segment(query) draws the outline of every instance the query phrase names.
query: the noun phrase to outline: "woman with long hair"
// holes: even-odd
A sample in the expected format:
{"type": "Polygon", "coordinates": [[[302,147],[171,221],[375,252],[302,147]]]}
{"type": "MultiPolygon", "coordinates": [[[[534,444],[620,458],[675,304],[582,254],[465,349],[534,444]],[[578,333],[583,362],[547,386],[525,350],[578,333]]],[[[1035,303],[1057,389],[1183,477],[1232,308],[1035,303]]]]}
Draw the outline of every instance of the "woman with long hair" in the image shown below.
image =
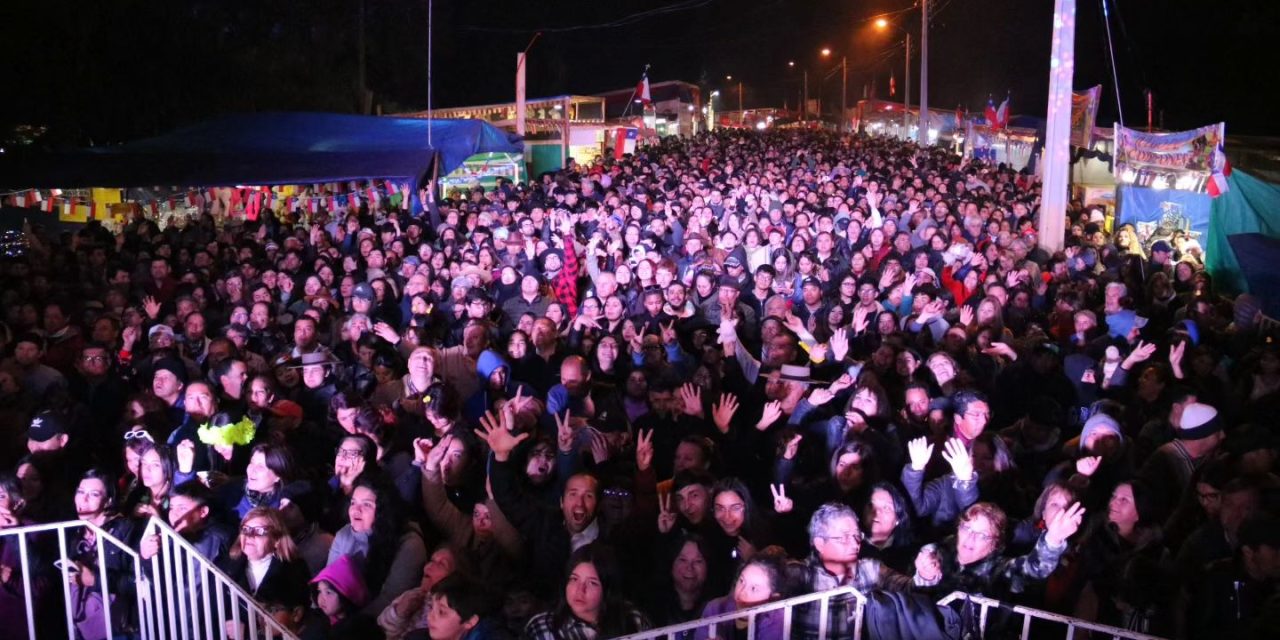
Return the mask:
{"type": "Polygon", "coordinates": [[[330,564],[343,555],[354,557],[362,562],[362,577],[372,597],[362,611],[373,616],[380,614],[393,599],[416,584],[426,561],[426,549],[421,532],[417,525],[406,518],[396,490],[386,483],[372,477],[362,477],[355,482],[348,509],[348,522],[336,535],[329,553],[330,564]]]}
{"type": "Polygon", "coordinates": [[[526,640],[564,640],[570,638],[610,638],[646,630],[651,626],[643,614],[623,598],[621,586],[622,577],[612,549],[593,542],[571,553],[567,566],[568,578],[561,598],[552,610],[534,616],[525,627],[522,638],[526,640]]]}

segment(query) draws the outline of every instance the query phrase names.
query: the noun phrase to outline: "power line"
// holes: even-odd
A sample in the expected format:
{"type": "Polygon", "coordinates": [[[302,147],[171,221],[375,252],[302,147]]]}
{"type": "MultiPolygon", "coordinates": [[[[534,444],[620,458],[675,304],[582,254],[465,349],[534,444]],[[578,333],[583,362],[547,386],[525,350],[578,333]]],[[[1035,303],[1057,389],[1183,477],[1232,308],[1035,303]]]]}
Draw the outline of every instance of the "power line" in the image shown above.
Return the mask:
{"type": "Polygon", "coordinates": [[[510,28],[467,26],[459,27],[463,30],[494,33],[529,33],[533,32],[562,33],[588,30],[617,28],[655,17],[667,15],[702,7],[710,4],[713,0],[687,0],[675,4],[639,12],[610,21],[601,23],[560,27],[510,28]]]}

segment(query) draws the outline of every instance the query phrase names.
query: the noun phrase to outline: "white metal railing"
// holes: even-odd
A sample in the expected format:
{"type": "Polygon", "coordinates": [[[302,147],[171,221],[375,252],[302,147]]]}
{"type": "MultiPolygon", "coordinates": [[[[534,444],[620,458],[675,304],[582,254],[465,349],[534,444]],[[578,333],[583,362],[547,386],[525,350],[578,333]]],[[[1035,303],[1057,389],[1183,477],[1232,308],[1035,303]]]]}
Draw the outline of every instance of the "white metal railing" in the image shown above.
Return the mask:
{"type": "MultiPolygon", "coordinates": [[[[763,614],[781,610],[783,617],[781,638],[791,637],[794,608],[812,604],[820,607],[817,637],[823,639],[830,637],[830,603],[833,598],[852,596],[855,604],[851,617],[852,633],[847,640],[861,640],[863,627],[866,599],[864,595],[851,587],[842,588],[790,598],[751,608],[625,636],[621,640],[677,640],[690,637],[700,631],[705,631],[707,637],[715,638],[724,634],[717,634],[717,626],[724,624],[733,625],[746,619],[747,640],[774,640],[757,635],[757,622],[763,614]]],[[[1156,636],[1085,621],[1072,617],[1023,606],[1004,603],[998,600],[956,591],[936,602],[940,606],[947,606],[958,601],[966,600],[980,607],[979,622],[981,631],[985,636],[988,616],[992,608],[1004,609],[1023,616],[1020,639],[1030,639],[1032,620],[1038,620],[1066,626],[1066,640],[1073,640],[1078,629],[1119,640],[1163,640],[1156,636]]]]}
{"type": "Polygon", "coordinates": [[[938,601],[938,605],[945,606],[957,601],[966,600],[980,607],[979,626],[985,635],[989,612],[992,608],[1003,609],[1023,616],[1020,639],[1026,640],[1030,637],[1032,620],[1040,620],[1066,626],[1066,640],[1072,640],[1077,629],[1088,631],[1117,640],[1163,640],[1156,636],[1086,621],[1072,617],[1014,604],[1004,603],[998,600],[957,591],[950,594],[938,601]]]}
{"type": "MultiPolygon", "coordinates": [[[[113,628],[112,607],[129,607],[125,601],[116,599],[112,589],[116,587],[108,575],[107,550],[111,548],[125,555],[130,562],[137,585],[135,592],[137,610],[145,616],[150,609],[139,555],[126,544],[94,524],[82,521],[63,522],[16,527],[0,530],[0,542],[5,546],[16,543],[25,608],[25,624],[28,640],[37,640],[35,598],[33,591],[33,572],[37,578],[49,575],[49,568],[35,565],[47,562],[56,568],[56,575],[60,583],[68,635],[72,638],[78,637],[69,569],[74,566],[67,545],[69,534],[76,534],[74,539],[79,540],[87,527],[94,535],[94,552],[97,558],[98,570],[95,582],[101,590],[104,629],[100,630],[110,640],[123,630],[113,628]],[[33,551],[32,547],[52,547],[47,536],[57,536],[57,559],[51,559],[33,551]],[[37,539],[33,545],[32,536],[37,539]]],[[[7,631],[17,633],[16,628],[7,631]]],[[[5,620],[6,624],[17,621],[5,620]]]]}
{"type": "Polygon", "coordinates": [[[178,533],[162,521],[152,517],[143,535],[160,534],[159,551],[152,558],[143,561],[150,571],[150,596],[155,604],[141,625],[144,638],[156,640],[199,638],[218,638],[222,640],[296,640],[295,636],[264,609],[228,575],[218,568],[178,533]]]}
{"type": "Polygon", "coordinates": [[[721,624],[734,624],[745,619],[747,623],[746,631],[748,640],[775,640],[757,636],[757,622],[763,614],[782,610],[782,639],[791,637],[795,608],[809,605],[820,606],[816,636],[820,640],[826,640],[833,637],[831,633],[830,606],[832,599],[851,596],[854,607],[851,616],[853,632],[850,638],[841,640],[857,640],[861,638],[864,607],[867,599],[863,594],[852,587],[842,587],[837,589],[809,594],[781,600],[750,608],[625,636],[620,640],[679,640],[691,632],[695,634],[700,630],[705,630],[708,637],[718,638],[716,627],[721,624]]]}

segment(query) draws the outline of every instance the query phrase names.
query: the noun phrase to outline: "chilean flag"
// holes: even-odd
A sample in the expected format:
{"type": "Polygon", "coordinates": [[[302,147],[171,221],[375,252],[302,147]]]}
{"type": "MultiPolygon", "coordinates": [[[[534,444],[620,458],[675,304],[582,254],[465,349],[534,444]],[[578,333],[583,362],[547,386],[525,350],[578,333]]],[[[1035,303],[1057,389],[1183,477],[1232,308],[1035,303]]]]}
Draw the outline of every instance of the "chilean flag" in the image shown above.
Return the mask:
{"type": "Polygon", "coordinates": [[[1208,192],[1211,197],[1216,198],[1229,190],[1229,186],[1227,178],[1231,175],[1232,170],[1229,162],[1220,143],[1214,151],[1212,161],[1213,171],[1206,186],[1208,192]]]}
{"type": "Polygon", "coordinates": [[[621,160],[625,154],[634,153],[638,136],[638,129],[634,128],[618,128],[616,131],[616,136],[614,154],[615,160],[621,160]]]}
{"type": "Polygon", "coordinates": [[[1007,127],[1009,120],[1009,98],[1007,97],[998,107],[995,107],[993,101],[989,99],[988,104],[985,111],[985,115],[990,127],[994,129],[1002,129],[1007,127]]]}
{"type": "Polygon", "coordinates": [[[647,71],[638,83],[635,92],[636,97],[635,100],[642,103],[642,105],[647,107],[652,103],[649,80],[647,79],[647,71]]]}

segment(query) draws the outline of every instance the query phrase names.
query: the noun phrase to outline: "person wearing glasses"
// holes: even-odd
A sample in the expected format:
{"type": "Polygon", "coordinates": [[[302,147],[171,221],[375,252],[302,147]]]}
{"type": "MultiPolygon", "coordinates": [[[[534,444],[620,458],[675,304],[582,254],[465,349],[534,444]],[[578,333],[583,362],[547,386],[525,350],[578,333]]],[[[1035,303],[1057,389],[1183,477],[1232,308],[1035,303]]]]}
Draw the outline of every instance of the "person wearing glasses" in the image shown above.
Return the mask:
{"type": "Polygon", "coordinates": [[[1010,595],[1024,592],[1031,583],[1046,580],[1057,567],[1062,556],[1068,547],[1068,539],[1080,529],[1085,510],[1078,501],[1053,514],[1032,549],[1019,557],[1003,555],[1009,519],[1001,508],[992,503],[980,502],[967,508],[959,517],[956,535],[947,539],[937,546],[926,546],[917,558],[917,580],[938,595],[958,591],[1006,600],[1010,595]],[[920,558],[931,553],[935,555],[935,561],[920,558]]]}
{"type": "MultiPolygon", "coordinates": [[[[289,622],[295,627],[305,612],[308,596],[309,569],[301,558],[279,511],[270,507],[260,506],[249,510],[241,521],[238,535],[229,550],[223,567],[227,574],[257,602],[270,610],[282,608],[289,622]]],[[[235,636],[230,629],[233,623],[229,608],[227,614],[228,634],[235,636]]],[[[245,621],[247,612],[242,610],[240,618],[245,621]]]]}
{"type": "Polygon", "coordinates": [[[106,345],[90,342],[82,347],[75,363],[75,370],[68,377],[68,391],[72,398],[85,406],[87,422],[84,431],[90,442],[84,443],[94,450],[101,450],[108,444],[104,439],[115,433],[114,429],[123,415],[130,391],[124,379],[117,372],[111,351],[106,345]]]}
{"type": "MultiPolygon", "coordinates": [[[[787,584],[798,593],[811,593],[851,586],[863,593],[878,589],[900,591],[929,585],[922,577],[918,568],[914,577],[898,573],[877,559],[862,557],[860,553],[863,540],[856,511],[848,505],[831,501],[816,510],[809,521],[808,530],[812,552],[806,560],[791,562],[787,568],[787,584]]],[[[831,597],[827,610],[827,638],[853,638],[853,594],[831,597]]],[[[795,615],[793,637],[811,639],[819,638],[822,607],[816,605],[798,606],[795,615]]]]}

